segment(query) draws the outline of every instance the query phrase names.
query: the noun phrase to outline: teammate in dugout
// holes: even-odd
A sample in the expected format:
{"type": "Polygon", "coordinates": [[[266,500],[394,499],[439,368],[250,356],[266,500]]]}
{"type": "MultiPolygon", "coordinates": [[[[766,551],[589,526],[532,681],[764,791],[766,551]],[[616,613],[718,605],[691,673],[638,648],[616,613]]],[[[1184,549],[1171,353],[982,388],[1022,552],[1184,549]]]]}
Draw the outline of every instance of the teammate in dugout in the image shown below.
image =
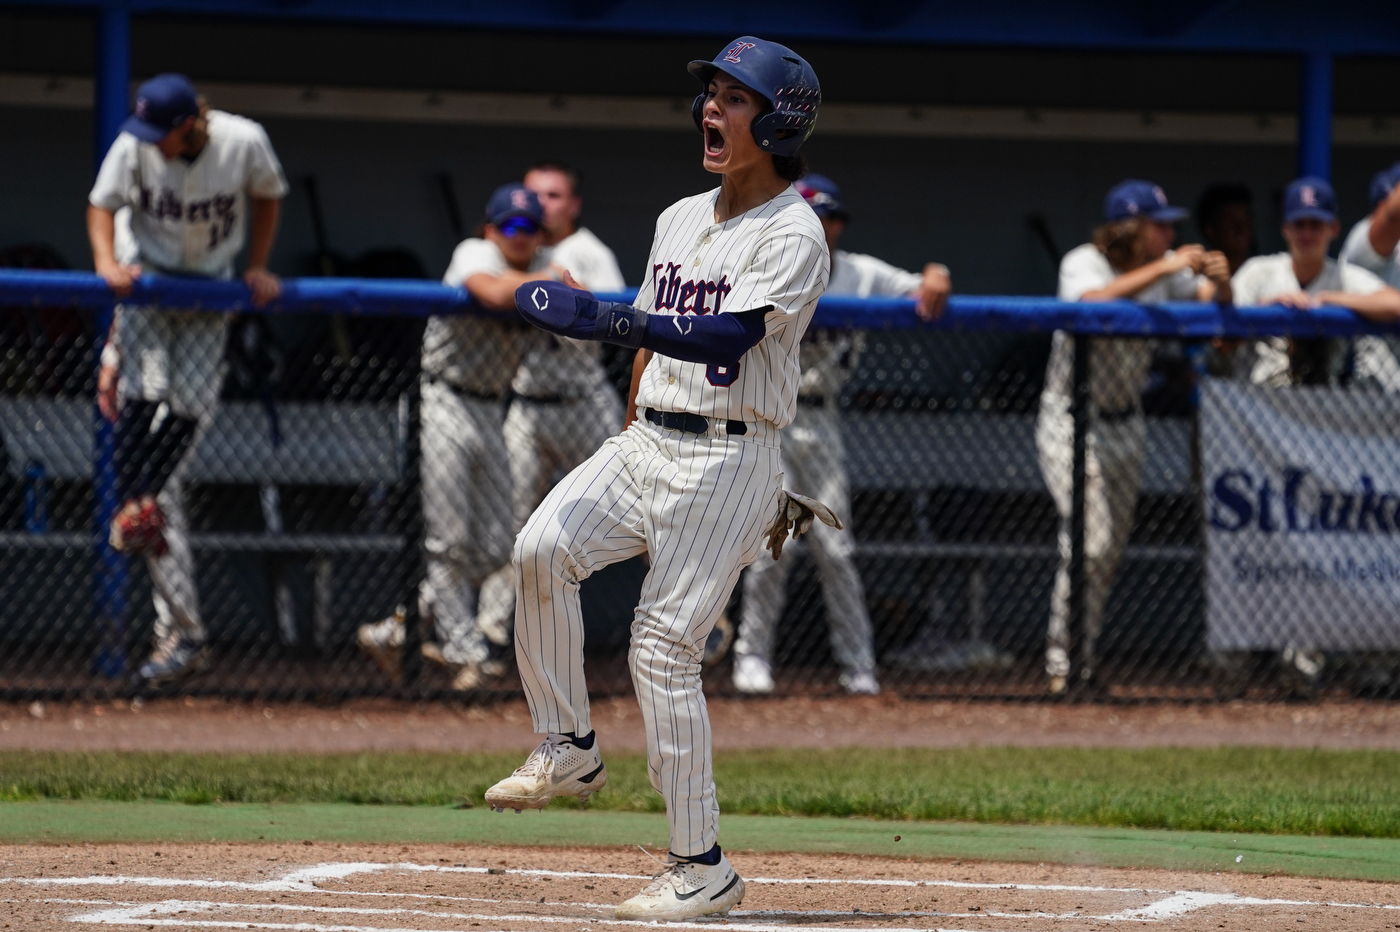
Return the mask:
{"type": "MultiPolygon", "coordinates": [[[[547,493],[558,474],[571,470],[598,449],[606,439],[622,429],[622,403],[602,366],[601,344],[549,335],[533,344],[510,384],[513,397],[505,421],[504,432],[514,491],[515,530],[520,530],[547,493]]],[[[568,271],[581,286],[596,292],[617,293],[626,287],[613,252],[588,230],[577,225],[582,209],[578,173],[560,162],[539,162],[528,169],[522,183],[539,198],[544,217],[543,242],[538,260],[568,271]]],[[[487,638],[500,647],[510,647],[515,611],[515,577],[509,562],[483,585],[482,600],[489,608],[478,614],[479,625],[487,638]]]]}
{"type": "MultiPolygon", "coordinates": [[[[783,433],[782,467],[788,487],[812,495],[841,515],[849,511],[849,489],[838,405],[840,393],[858,364],[866,340],[863,331],[810,328],[801,343],[801,375],[796,416],[783,433]]],[[[921,274],[905,271],[871,256],[838,250],[837,245],[848,219],[838,186],[827,177],[809,173],[794,185],[821,220],[831,260],[831,273],[826,295],[914,296],[919,317],[935,321],[941,314],[952,288],[948,269],[939,263],[927,263],[921,274]]],[[[872,627],[862,583],[853,559],[854,549],[852,537],[822,525],[815,527],[808,541],[826,602],[832,652],[842,669],[839,682],[849,694],[877,694],[879,689],[872,643],[872,627]]],[[[771,664],[774,634],[786,602],[786,584],[791,561],[758,560],[744,574],[743,616],[735,649],[733,681],[737,691],[753,694],[770,693],[774,687],[771,664]]]]}
{"type": "MultiPolygon", "coordinates": [[[[281,282],[266,269],[287,184],[263,128],[255,122],[206,107],[187,76],[162,73],[138,88],[136,109],[105,156],[89,198],[87,225],[96,270],[119,297],[126,297],[141,274],[227,280],[234,276],[234,259],[248,242],[248,258],[243,276],[258,307],[278,297],[281,282]]],[[[99,370],[98,401],[103,414],[113,422],[117,501],[122,503],[109,531],[114,549],[147,556],[157,615],[154,651],[139,673],[155,685],[195,671],[207,663],[206,633],[201,620],[181,485],[191,449],[212,419],[222,382],[229,315],[119,303],[99,370]]]]}
{"type": "Polygon", "coordinates": [[[601,567],[647,553],[651,564],[634,617],[629,661],[647,735],[649,776],[666,801],[671,853],[660,875],[617,909],[618,918],[670,920],[725,913],[744,898],[744,884],[718,846],[718,805],[712,776],[710,728],[700,682],[704,644],[744,566],[759,558],[766,535],[776,557],[791,525],[806,528],[816,518],[840,524],[826,507],[783,491],[778,437],[793,416],[799,386],[799,343],[828,280],[829,260],[822,227],[792,183],[804,173],[798,149],[813,130],[821,93],[812,67],[788,48],[754,37],[742,37],[710,61],[693,61],[688,68],[703,84],[692,111],[703,141],[702,165],[722,177],[720,188],[680,201],[660,214],[643,283],[634,305],[604,303],[566,283],[532,282],[516,291],[523,316],[556,335],[641,347],[633,373],[641,416],[552,489],[517,539],[516,655],[536,732],[547,736],[518,770],[486,791],[492,808],[542,808],[556,795],[588,797],[608,779],[590,719],[583,656],[579,584],[601,567]]]}
{"type": "MultiPolygon", "coordinates": [[[[1369,187],[1372,212],[1356,224],[1347,236],[1339,255],[1340,261],[1369,270],[1392,288],[1400,287],[1400,192],[1400,161],[1374,175],[1369,187]]],[[[1354,355],[1351,385],[1391,393],[1400,392],[1400,340],[1393,336],[1367,335],[1353,340],[1354,355]]]]}
{"type": "MultiPolygon", "coordinates": [[[[515,288],[540,277],[548,262],[541,255],[544,216],[538,197],[518,183],[498,187],[487,204],[482,238],[469,238],[457,246],[443,280],[448,286],[465,288],[488,315],[430,317],[423,337],[420,424],[422,505],[424,514],[427,573],[419,591],[420,617],[433,623],[438,640],[423,643],[423,657],[454,670],[453,689],[470,691],[506,669],[478,624],[478,614],[500,611],[490,604],[483,584],[509,562],[515,529],[510,464],[504,436],[504,395],[525,354],[544,337],[521,320],[515,309],[515,288]]],[[[402,612],[359,628],[357,642],[391,676],[397,675],[405,636],[402,612]]]]}
{"type": "MultiPolygon", "coordinates": [[[[1235,304],[1249,306],[1279,303],[1304,310],[1330,304],[1347,308],[1382,325],[1400,319],[1400,293],[1362,266],[1330,259],[1328,249],[1339,233],[1336,196],[1330,184],[1323,179],[1304,177],[1291,182],[1284,192],[1282,232],[1289,251],[1249,259],[1232,278],[1235,304]]],[[[1301,380],[1286,337],[1272,337],[1241,346],[1233,355],[1236,378],[1256,384],[1284,387],[1301,380]]],[[[1341,369],[1340,341],[1327,341],[1329,356],[1322,364],[1329,373],[1341,369]]],[[[1378,349],[1388,352],[1383,343],[1378,349]]]]}
{"type": "MultiPolygon", "coordinates": [[[[1080,674],[1089,680],[1094,670],[1095,647],[1113,577],[1131,531],[1145,454],[1146,426],[1140,403],[1154,349],[1151,339],[1090,338],[1090,419],[1086,472],[1085,556],[1087,584],[1080,674]]],[[[1060,264],[1058,296],[1062,301],[1104,301],[1128,299],[1143,303],[1200,300],[1228,304],[1232,298],[1227,257],[1192,243],[1173,250],[1174,225],[1187,211],[1170,205],[1160,186],[1133,179],[1111,188],[1105,200],[1104,221],[1091,240],[1067,253],[1060,264]]],[[[1061,518],[1058,539],[1060,562],[1054,585],[1047,636],[1046,669],[1052,694],[1062,693],[1070,686],[1069,615],[1074,426],[1071,411],[1075,343],[1068,332],[1054,333],[1035,434],[1041,470],[1061,518]]]]}
{"type": "MultiPolygon", "coordinates": [[[[1329,183],[1322,179],[1303,177],[1286,187],[1283,200],[1283,235],[1290,249],[1286,252],[1250,258],[1233,277],[1234,302],[1240,306],[1282,304],[1304,310],[1329,305],[1344,307],[1377,323],[1388,324],[1400,319],[1400,292],[1363,267],[1330,259],[1327,251],[1339,232],[1336,197],[1329,183]]],[[[1241,345],[1234,354],[1235,378],[1261,385],[1288,386],[1300,379],[1287,337],[1274,337],[1241,345]]],[[[1300,694],[1311,694],[1326,667],[1325,652],[1307,643],[1286,648],[1277,658],[1300,694]]],[[[1326,370],[1339,370],[1342,341],[1321,341],[1327,354],[1321,364],[1326,370]]],[[[1379,341],[1370,351],[1389,355],[1389,348],[1379,341]]],[[[1356,347],[1360,371],[1365,344],[1356,347]]],[[[1371,366],[1379,362],[1373,354],[1371,366]]]]}

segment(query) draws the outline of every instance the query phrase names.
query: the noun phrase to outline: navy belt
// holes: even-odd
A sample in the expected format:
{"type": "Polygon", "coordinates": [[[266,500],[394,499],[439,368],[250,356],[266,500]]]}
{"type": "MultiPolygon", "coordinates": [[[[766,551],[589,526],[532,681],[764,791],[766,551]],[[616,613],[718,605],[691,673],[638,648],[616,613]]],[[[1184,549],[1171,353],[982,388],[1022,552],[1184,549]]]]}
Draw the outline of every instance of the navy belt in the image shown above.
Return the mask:
{"type": "Polygon", "coordinates": [[[1138,405],[1133,405],[1125,408],[1111,411],[1100,411],[1097,415],[1096,420],[1105,423],[1116,423],[1128,420],[1141,414],[1141,407],[1138,405]]]}
{"type": "Polygon", "coordinates": [[[431,374],[426,374],[427,381],[442,385],[460,396],[488,402],[501,402],[501,394],[483,393],[454,383],[437,375],[431,374]]]}
{"type": "MultiPolygon", "coordinates": [[[[644,409],[644,417],[650,422],[663,428],[698,434],[707,434],[709,429],[709,420],[702,416],[685,412],[670,412],[658,411],[649,407],[644,409]]],[[[731,436],[741,436],[747,434],[747,425],[741,420],[728,420],[726,424],[727,433],[731,436]]]]}

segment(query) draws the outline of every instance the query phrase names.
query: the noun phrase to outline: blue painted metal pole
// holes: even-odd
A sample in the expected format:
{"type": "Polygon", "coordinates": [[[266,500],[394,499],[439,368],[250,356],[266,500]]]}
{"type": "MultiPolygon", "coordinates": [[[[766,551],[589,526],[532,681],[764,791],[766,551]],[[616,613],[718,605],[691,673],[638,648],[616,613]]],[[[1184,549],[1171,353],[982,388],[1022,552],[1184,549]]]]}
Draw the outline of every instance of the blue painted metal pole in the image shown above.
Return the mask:
{"type": "Polygon", "coordinates": [[[1308,52],[1303,55],[1298,130],[1298,176],[1314,176],[1330,180],[1331,171],[1332,137],[1333,60],[1330,54],[1323,52],[1308,52]]]}
{"type": "MultiPolygon", "coordinates": [[[[94,506],[95,610],[101,645],[94,661],[94,673],[113,678],[123,676],[127,670],[126,629],[127,560],[108,543],[108,528],[117,508],[114,461],[113,426],[94,405],[94,506]]],[[[130,54],[130,16],[127,7],[115,3],[98,9],[96,51],[94,147],[96,172],[129,112],[130,54]]],[[[93,366],[99,368],[101,352],[113,320],[113,305],[107,302],[97,313],[93,366]]]]}

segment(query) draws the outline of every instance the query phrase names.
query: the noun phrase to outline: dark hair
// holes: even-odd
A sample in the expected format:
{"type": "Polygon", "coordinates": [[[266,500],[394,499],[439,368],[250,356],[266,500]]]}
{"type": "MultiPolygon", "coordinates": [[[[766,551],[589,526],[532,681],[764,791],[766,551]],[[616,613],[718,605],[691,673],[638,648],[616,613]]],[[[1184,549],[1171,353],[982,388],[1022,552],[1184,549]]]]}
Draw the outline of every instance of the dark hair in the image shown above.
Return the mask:
{"type": "Polygon", "coordinates": [[[808,172],[808,167],[804,154],[798,153],[791,156],[772,155],[774,167],[779,177],[792,183],[798,180],[808,172]]]}
{"type": "Polygon", "coordinates": [[[1241,205],[1252,211],[1252,194],[1249,188],[1241,183],[1218,183],[1208,186],[1198,199],[1196,213],[1196,226],[1201,230],[1214,223],[1225,208],[1236,205],[1241,205]]]}
{"type": "Polygon", "coordinates": [[[522,177],[536,171],[545,172],[554,172],[564,175],[569,182],[572,194],[576,197],[580,195],[581,175],[577,170],[564,162],[553,160],[541,160],[530,165],[522,177]]]}
{"type": "Polygon", "coordinates": [[[1145,224],[1141,217],[1129,217],[1124,219],[1104,223],[1094,231],[1092,238],[1093,245],[1107,258],[1111,267],[1118,273],[1129,271],[1143,264],[1143,248],[1141,234],[1145,224]]]}

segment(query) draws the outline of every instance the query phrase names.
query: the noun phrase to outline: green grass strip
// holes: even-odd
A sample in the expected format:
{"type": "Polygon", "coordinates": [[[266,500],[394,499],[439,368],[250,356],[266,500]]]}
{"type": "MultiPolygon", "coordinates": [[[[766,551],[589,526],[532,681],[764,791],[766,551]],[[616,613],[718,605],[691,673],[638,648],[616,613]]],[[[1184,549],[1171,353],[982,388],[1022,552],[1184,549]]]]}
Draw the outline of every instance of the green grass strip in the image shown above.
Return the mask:
{"type": "MultiPolygon", "coordinates": [[[[951,858],[1260,873],[1284,873],[1314,877],[1392,881],[1400,879],[1400,840],[1331,838],[1100,828],[889,822],[854,819],[727,815],[722,818],[722,842],[729,851],[869,854],[907,858],[951,858]]],[[[556,811],[499,814],[480,808],[358,806],[349,804],[218,804],[194,807],[164,802],[48,801],[0,804],[0,843],[55,843],[288,842],[491,844],[548,846],[644,844],[664,849],[667,832],[664,817],[653,813],[556,811]]],[[[931,866],[929,877],[947,875],[931,866]]]]}
{"type": "MultiPolygon", "coordinates": [[[[734,752],[717,755],[714,769],[725,814],[829,816],[906,820],[1125,827],[1201,831],[1400,838],[1400,752],[1251,748],[1185,749],[973,748],[949,749],[863,749],[734,752]]],[[[51,799],[188,802],[323,802],[439,806],[463,797],[480,803],[485,788],[519,764],[521,755],[443,754],[358,754],[352,755],[0,752],[0,801],[51,799]]],[[[636,755],[607,755],[611,785],[590,804],[595,809],[632,812],[662,812],[662,801],[648,784],[643,758],[636,755]]]]}

